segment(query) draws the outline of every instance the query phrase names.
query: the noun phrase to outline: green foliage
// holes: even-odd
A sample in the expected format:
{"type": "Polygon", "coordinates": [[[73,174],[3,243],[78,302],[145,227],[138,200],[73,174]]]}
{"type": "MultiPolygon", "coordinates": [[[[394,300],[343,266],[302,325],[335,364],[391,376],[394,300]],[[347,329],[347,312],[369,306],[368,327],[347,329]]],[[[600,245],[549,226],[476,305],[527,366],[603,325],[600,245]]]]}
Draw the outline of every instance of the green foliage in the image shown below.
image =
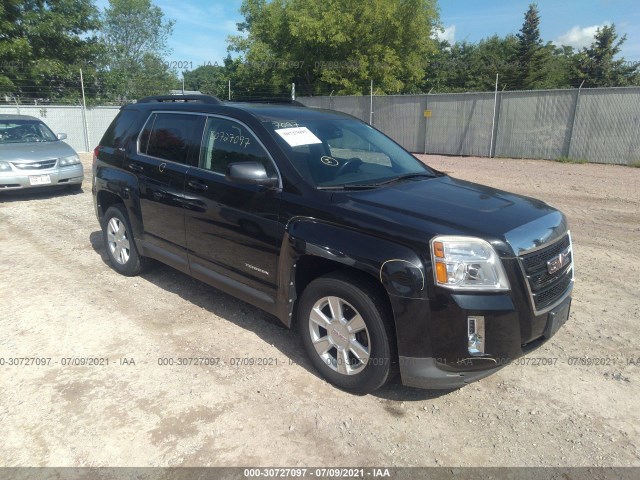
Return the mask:
{"type": "Polygon", "coordinates": [[[214,95],[222,99],[228,98],[228,82],[233,77],[235,85],[239,77],[237,72],[241,62],[237,59],[233,60],[229,54],[224,60],[223,64],[203,65],[191,71],[184,72],[184,82],[186,90],[194,90],[199,91],[204,94],[214,95]]]}
{"type": "Polygon", "coordinates": [[[109,97],[117,97],[121,102],[153,94],[165,94],[178,84],[177,76],[163,59],[170,52],[166,43],[173,30],[174,21],[165,19],[162,10],[147,0],[109,0],[109,6],[105,8],[102,17],[101,41],[104,47],[105,55],[103,59],[105,94],[109,97]]]}
{"type": "Polygon", "coordinates": [[[556,162],[563,163],[580,164],[584,164],[589,163],[589,160],[582,158],[573,158],[565,156],[563,156],[555,159],[556,162]]]}
{"type": "MultiPolygon", "coordinates": [[[[440,27],[437,0],[373,0],[366,2],[351,0],[244,0],[240,8],[245,20],[239,25],[242,35],[229,37],[229,51],[240,55],[232,58],[229,54],[221,64],[207,65],[184,73],[185,88],[227,98],[230,79],[233,99],[260,96],[288,96],[293,82],[299,95],[339,94],[368,94],[372,79],[376,94],[442,92],[493,91],[498,73],[500,90],[575,88],[583,82],[586,88],[640,85],[640,63],[630,63],[619,57],[626,35],[619,37],[614,25],[600,27],[592,45],[577,52],[570,47],[545,44],[540,35],[540,16],[536,3],[529,5],[518,35],[492,36],[475,43],[437,41],[433,33],[440,27]]],[[[83,70],[87,103],[122,102],[153,94],[164,94],[180,85],[177,74],[164,60],[170,53],[168,43],[174,24],[152,0],[110,0],[101,15],[95,6],[95,0],[3,0],[0,4],[0,94],[18,98],[22,102],[80,102],[79,68],[83,70]]]]}
{"type": "Polygon", "coordinates": [[[100,51],[100,47],[94,33],[100,27],[98,12],[92,0],[32,0],[26,1],[4,0],[0,7],[0,82],[0,94],[19,97],[26,100],[33,99],[61,99],[68,97],[70,89],[79,95],[78,69],[84,67],[88,72],[95,71],[100,51]]]}
{"type": "Polygon", "coordinates": [[[517,90],[528,90],[546,87],[547,66],[552,54],[551,46],[543,46],[539,28],[540,18],[537,3],[529,4],[522,27],[516,36],[518,41],[517,45],[511,54],[512,62],[515,67],[511,76],[507,77],[510,82],[510,89],[517,90]]]}
{"type": "Polygon", "coordinates": [[[592,46],[577,52],[570,46],[557,46],[550,42],[544,44],[540,35],[540,17],[536,3],[529,6],[522,26],[518,34],[504,37],[492,36],[473,44],[465,41],[451,45],[447,42],[440,42],[436,53],[430,58],[422,87],[423,91],[452,92],[489,91],[495,89],[495,77],[499,73],[499,88],[507,90],[523,90],[573,88],[578,87],[584,79],[584,87],[614,87],[636,85],[640,84],[640,62],[632,64],[622,58],[617,59],[626,37],[618,38],[614,26],[606,26],[598,30],[592,46]]]}
{"type": "Polygon", "coordinates": [[[246,20],[238,26],[248,35],[231,37],[230,46],[232,50],[243,54],[246,61],[239,73],[281,90],[294,81],[302,94],[309,95],[332,91],[336,94],[367,94],[370,80],[383,92],[398,93],[415,90],[422,81],[427,58],[437,50],[432,34],[439,18],[435,0],[372,0],[368,2],[356,2],[352,0],[274,0],[268,3],[264,0],[244,0],[241,11],[246,20]]]}
{"type": "Polygon", "coordinates": [[[103,15],[103,23],[101,33],[101,40],[105,44],[109,67],[123,69],[143,62],[145,55],[152,55],[160,58],[169,53],[167,42],[172,33],[175,22],[171,20],[165,20],[162,10],[158,7],[152,4],[150,0],[109,0],[109,6],[105,8],[103,15]]]}
{"type": "Polygon", "coordinates": [[[511,52],[517,47],[517,40],[515,36],[509,35],[503,38],[494,35],[475,44],[464,41],[451,45],[447,42],[440,43],[438,52],[428,66],[423,89],[427,91],[433,89],[438,92],[490,91],[495,88],[496,73],[500,75],[500,88],[504,87],[505,79],[511,77],[515,69],[511,59],[511,52]]]}
{"type": "Polygon", "coordinates": [[[606,25],[597,30],[594,41],[589,48],[582,49],[575,58],[575,69],[574,74],[575,84],[584,81],[584,87],[611,87],[626,86],[637,84],[640,70],[640,62],[631,65],[622,58],[617,60],[613,58],[620,53],[621,47],[626,40],[626,34],[619,38],[614,25],[606,25]]]}

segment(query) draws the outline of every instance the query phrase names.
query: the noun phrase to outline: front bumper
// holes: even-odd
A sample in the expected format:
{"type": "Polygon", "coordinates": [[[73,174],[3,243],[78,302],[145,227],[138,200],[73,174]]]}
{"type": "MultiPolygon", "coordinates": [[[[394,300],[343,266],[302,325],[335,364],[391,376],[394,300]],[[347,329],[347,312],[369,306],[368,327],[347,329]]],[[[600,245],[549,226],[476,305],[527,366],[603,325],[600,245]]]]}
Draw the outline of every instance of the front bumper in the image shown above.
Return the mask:
{"type": "Polygon", "coordinates": [[[437,359],[429,357],[425,358],[399,357],[399,359],[402,383],[407,386],[428,389],[456,389],[490,375],[499,370],[502,366],[495,367],[484,370],[476,371],[453,371],[443,370],[439,365],[437,359]]]}
{"type": "Polygon", "coordinates": [[[539,347],[555,334],[568,317],[571,302],[570,289],[560,303],[551,310],[537,316],[532,313],[529,306],[512,300],[510,295],[446,295],[434,301],[413,299],[391,299],[394,312],[404,312],[396,317],[400,373],[403,385],[428,389],[454,389],[481,379],[494,373],[514,360],[539,347]],[[485,323],[485,350],[482,356],[471,355],[468,350],[467,320],[468,316],[483,316],[485,323]]]}
{"type": "Polygon", "coordinates": [[[7,190],[16,190],[32,188],[73,185],[81,184],[84,176],[82,163],[69,166],[46,170],[32,170],[21,172],[12,171],[0,174],[0,191],[7,190]],[[30,177],[39,177],[43,175],[48,175],[50,179],[50,183],[32,185],[30,181],[30,177]]]}

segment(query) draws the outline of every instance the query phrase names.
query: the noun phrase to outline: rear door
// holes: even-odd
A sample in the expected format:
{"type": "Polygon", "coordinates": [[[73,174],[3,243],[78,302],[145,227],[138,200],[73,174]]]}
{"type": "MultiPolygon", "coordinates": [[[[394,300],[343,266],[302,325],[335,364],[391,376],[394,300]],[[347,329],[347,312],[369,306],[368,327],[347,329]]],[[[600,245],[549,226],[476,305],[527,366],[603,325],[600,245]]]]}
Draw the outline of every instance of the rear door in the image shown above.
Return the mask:
{"type": "Polygon", "coordinates": [[[185,193],[194,206],[186,215],[186,230],[191,272],[193,276],[238,294],[243,294],[253,297],[254,303],[268,304],[273,302],[276,292],[278,255],[285,229],[278,221],[278,215],[281,190],[252,185],[242,185],[231,183],[224,178],[228,163],[245,161],[262,163],[270,176],[279,176],[274,162],[260,141],[244,124],[229,118],[210,116],[205,127],[199,165],[186,173],[185,193]]]}
{"type": "Polygon", "coordinates": [[[188,272],[188,262],[186,252],[185,217],[184,212],[189,206],[184,197],[185,177],[193,161],[197,160],[205,117],[197,114],[170,112],[154,112],[148,119],[138,141],[137,153],[127,159],[125,167],[137,175],[139,184],[139,199],[140,211],[143,227],[143,245],[147,253],[174,267],[188,272]]]}

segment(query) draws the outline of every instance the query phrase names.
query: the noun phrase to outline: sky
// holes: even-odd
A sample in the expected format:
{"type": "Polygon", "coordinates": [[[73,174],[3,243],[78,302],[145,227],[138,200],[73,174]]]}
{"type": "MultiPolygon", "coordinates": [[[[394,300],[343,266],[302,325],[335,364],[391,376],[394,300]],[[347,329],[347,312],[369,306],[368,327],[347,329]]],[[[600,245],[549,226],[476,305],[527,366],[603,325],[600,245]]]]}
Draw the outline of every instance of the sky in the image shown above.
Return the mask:
{"type": "MultiPolygon", "coordinates": [[[[623,47],[622,56],[631,61],[640,61],[640,1],[634,0],[538,0],[541,22],[540,29],[543,40],[579,48],[590,45],[597,27],[614,22],[619,34],[627,33],[627,40],[623,47]]],[[[161,7],[167,17],[176,20],[173,34],[169,42],[172,53],[165,61],[186,63],[188,70],[204,64],[220,64],[227,53],[226,37],[237,34],[236,24],[242,20],[239,10],[242,0],[182,0],[175,2],[164,0],[153,0],[156,5],[161,7]]],[[[438,35],[449,40],[476,42],[494,34],[502,36],[511,33],[517,33],[521,26],[530,0],[439,0],[440,20],[444,30],[438,35]]],[[[107,0],[98,0],[97,4],[101,9],[107,4],[107,0]]]]}

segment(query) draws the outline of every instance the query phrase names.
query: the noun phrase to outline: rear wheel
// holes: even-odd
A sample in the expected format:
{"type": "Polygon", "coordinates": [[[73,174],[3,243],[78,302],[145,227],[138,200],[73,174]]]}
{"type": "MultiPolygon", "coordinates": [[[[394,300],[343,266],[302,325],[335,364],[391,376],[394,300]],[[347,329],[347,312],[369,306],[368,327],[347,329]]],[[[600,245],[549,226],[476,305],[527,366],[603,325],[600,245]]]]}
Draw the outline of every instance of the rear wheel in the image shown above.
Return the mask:
{"type": "Polygon", "coordinates": [[[389,311],[376,289],[368,282],[358,277],[338,273],[328,275],[315,280],[308,285],[300,299],[298,310],[298,319],[304,346],[313,364],[328,381],[340,388],[356,393],[368,393],[382,386],[390,376],[395,351],[393,347],[394,338],[389,311]]]}
{"type": "Polygon", "coordinates": [[[133,237],[132,232],[126,211],[124,205],[115,205],[108,208],[103,219],[103,238],[109,260],[113,269],[122,274],[128,276],[136,276],[142,271],[143,265],[143,259],[138,253],[133,237]]]}

